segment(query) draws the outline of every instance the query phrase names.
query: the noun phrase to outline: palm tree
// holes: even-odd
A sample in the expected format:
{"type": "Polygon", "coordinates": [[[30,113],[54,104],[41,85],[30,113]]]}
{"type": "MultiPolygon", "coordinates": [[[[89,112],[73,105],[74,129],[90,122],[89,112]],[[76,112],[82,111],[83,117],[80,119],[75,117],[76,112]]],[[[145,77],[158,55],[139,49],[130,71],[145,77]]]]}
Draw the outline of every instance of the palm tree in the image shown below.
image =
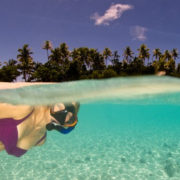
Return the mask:
{"type": "Polygon", "coordinates": [[[110,49],[109,48],[105,48],[103,51],[103,56],[106,62],[106,67],[107,65],[108,58],[112,56],[112,53],[110,49]]]}
{"type": "Polygon", "coordinates": [[[168,60],[170,60],[172,57],[172,55],[170,51],[169,50],[165,50],[164,54],[163,55],[165,61],[168,60]]]}
{"type": "Polygon", "coordinates": [[[123,56],[124,56],[124,60],[127,60],[128,63],[131,62],[131,58],[133,57],[133,53],[134,54],[129,46],[128,45],[124,51],[123,56]]]}
{"type": "Polygon", "coordinates": [[[139,49],[138,48],[139,53],[138,57],[144,61],[145,61],[146,57],[148,60],[148,64],[149,62],[149,56],[150,58],[149,50],[145,44],[142,44],[139,49]]]}
{"type": "Polygon", "coordinates": [[[48,51],[53,49],[53,47],[51,41],[47,41],[49,40],[45,41],[42,48],[46,50],[47,52],[47,58],[49,61],[49,52],[48,51]]]}
{"type": "Polygon", "coordinates": [[[18,72],[17,62],[16,60],[10,59],[10,60],[6,62],[6,63],[0,70],[0,81],[9,82],[13,82],[20,74],[19,70],[18,72]]]}
{"type": "Polygon", "coordinates": [[[89,51],[89,56],[91,65],[93,70],[103,70],[105,69],[105,65],[103,56],[100,52],[99,53],[97,49],[95,49],[91,48],[89,51]]]}
{"type": "Polygon", "coordinates": [[[2,75],[1,79],[2,78],[1,80],[9,82],[11,82],[15,80],[16,80],[16,79],[20,74],[20,72],[18,70],[17,61],[13,59],[8,60],[5,65],[5,66],[2,67],[2,71],[3,73],[1,74],[5,76],[3,77],[2,75]]]}
{"type": "Polygon", "coordinates": [[[60,44],[59,48],[61,59],[61,60],[64,65],[68,63],[69,61],[70,52],[66,43],[61,43],[63,44],[60,44]]]}
{"type": "Polygon", "coordinates": [[[136,74],[142,74],[144,69],[143,59],[142,61],[142,59],[135,56],[133,59],[132,63],[129,65],[129,69],[132,68],[133,73],[136,74]]]}
{"type": "Polygon", "coordinates": [[[82,48],[78,48],[79,60],[81,64],[85,67],[88,67],[89,70],[90,66],[92,60],[90,56],[90,51],[88,47],[80,47],[82,48]]]}
{"type": "Polygon", "coordinates": [[[162,54],[160,49],[158,48],[157,48],[153,50],[153,58],[154,56],[156,60],[160,59],[160,58],[162,54]]]}
{"type": "Polygon", "coordinates": [[[118,51],[114,51],[113,56],[112,54],[113,58],[111,61],[113,65],[117,65],[119,62],[120,54],[119,56],[118,51]]]}
{"type": "Polygon", "coordinates": [[[95,62],[94,62],[96,58],[97,50],[98,49],[90,48],[89,51],[89,66],[88,66],[91,72],[91,70],[94,70],[94,66],[95,62]]]}
{"type": "Polygon", "coordinates": [[[72,52],[71,53],[71,57],[73,61],[79,61],[79,60],[81,57],[81,53],[79,49],[80,48],[74,48],[72,52]]]}
{"type": "Polygon", "coordinates": [[[173,50],[171,52],[172,56],[174,59],[175,60],[178,58],[179,54],[177,49],[173,48],[173,50]]]}
{"type": "Polygon", "coordinates": [[[120,54],[119,56],[118,51],[114,51],[112,57],[111,61],[112,63],[112,69],[116,71],[117,74],[121,74],[120,73],[125,63],[122,64],[122,61],[121,63],[119,57],[120,59],[120,54]]]}
{"type": "Polygon", "coordinates": [[[18,49],[19,54],[17,56],[18,61],[20,62],[19,67],[19,68],[22,72],[23,76],[23,78],[25,81],[26,83],[29,78],[31,74],[33,67],[33,59],[31,55],[34,53],[30,51],[32,50],[28,47],[30,45],[26,44],[25,44],[22,49],[18,49]]]}
{"type": "Polygon", "coordinates": [[[55,48],[51,50],[51,55],[50,53],[49,60],[52,62],[54,62],[58,64],[62,64],[61,54],[59,48],[55,48]]]}

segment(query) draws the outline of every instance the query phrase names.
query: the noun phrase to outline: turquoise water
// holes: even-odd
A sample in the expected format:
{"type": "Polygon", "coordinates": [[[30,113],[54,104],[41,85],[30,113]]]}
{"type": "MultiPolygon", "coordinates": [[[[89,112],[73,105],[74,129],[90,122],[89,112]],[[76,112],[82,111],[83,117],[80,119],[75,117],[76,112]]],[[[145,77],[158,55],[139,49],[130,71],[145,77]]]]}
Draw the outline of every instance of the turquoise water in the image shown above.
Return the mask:
{"type": "MultiPolygon", "coordinates": [[[[43,146],[34,148],[28,151],[23,157],[19,158],[8,156],[5,151],[0,153],[0,179],[4,180],[15,179],[27,179],[70,180],[154,180],[180,180],[180,110],[179,104],[180,92],[180,80],[171,78],[163,77],[159,78],[153,77],[144,77],[142,78],[132,78],[114,79],[106,81],[92,81],[74,82],[73,84],[40,86],[41,94],[38,100],[27,97],[22,101],[26,104],[34,104],[42,100],[45,105],[48,101],[48,97],[44,100],[45,95],[57,96],[56,91],[58,86],[67,90],[65,86],[71,86],[67,93],[71,91],[72,97],[67,97],[74,100],[75,96],[73,92],[80,96],[82,87],[86,87],[88,94],[77,98],[81,103],[79,115],[79,123],[73,132],[68,135],[62,135],[57,132],[48,132],[48,137],[46,142],[43,146]],[[110,92],[106,91],[107,83],[110,92]],[[114,93],[111,98],[109,93],[114,93]],[[76,84],[77,90],[73,89],[76,84]],[[113,84],[118,82],[120,85],[113,84]],[[137,87],[140,87],[137,92],[137,87]],[[94,97],[89,94],[94,94],[94,97]],[[101,88],[105,89],[104,92],[101,88]]],[[[12,103],[20,103],[20,96],[24,97],[27,92],[33,94],[38,88],[37,86],[14,91],[0,91],[0,97],[1,101],[6,102],[12,101],[12,103]],[[16,94],[17,98],[10,99],[16,94]]],[[[59,98],[64,98],[63,101],[67,101],[65,95],[61,94],[59,98]]]]}

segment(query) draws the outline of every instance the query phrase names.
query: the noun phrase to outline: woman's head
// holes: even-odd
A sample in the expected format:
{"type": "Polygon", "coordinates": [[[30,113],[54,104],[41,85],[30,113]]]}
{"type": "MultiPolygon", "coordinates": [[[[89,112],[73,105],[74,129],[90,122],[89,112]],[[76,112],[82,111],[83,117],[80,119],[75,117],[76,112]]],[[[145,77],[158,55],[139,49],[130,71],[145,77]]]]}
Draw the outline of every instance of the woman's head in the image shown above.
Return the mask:
{"type": "Polygon", "coordinates": [[[62,127],[64,128],[71,127],[75,127],[78,121],[77,114],[79,110],[80,104],[76,102],[72,102],[74,103],[70,103],[62,104],[63,103],[56,104],[51,108],[51,112],[50,113],[52,118],[52,122],[46,127],[48,127],[47,129],[49,130],[56,129],[56,130],[62,127]]]}

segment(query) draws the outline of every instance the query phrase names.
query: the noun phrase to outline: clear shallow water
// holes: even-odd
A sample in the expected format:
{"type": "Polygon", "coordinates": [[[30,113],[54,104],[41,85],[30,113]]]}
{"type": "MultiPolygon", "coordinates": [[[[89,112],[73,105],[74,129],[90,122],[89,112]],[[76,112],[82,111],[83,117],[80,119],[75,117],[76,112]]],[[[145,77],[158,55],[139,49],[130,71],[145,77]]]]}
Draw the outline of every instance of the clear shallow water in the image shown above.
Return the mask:
{"type": "Polygon", "coordinates": [[[31,86],[15,89],[10,89],[0,90],[0,102],[4,102],[16,104],[41,105],[43,104],[46,105],[62,102],[78,101],[82,103],[87,103],[100,101],[101,102],[108,102],[122,104],[138,103],[147,104],[165,104],[169,103],[174,104],[180,104],[180,80],[176,78],[166,77],[148,76],[135,77],[117,78],[103,80],[86,80],[54,84],[50,84],[31,86]]]}
{"type": "MultiPolygon", "coordinates": [[[[141,96],[125,99],[122,101],[103,98],[103,100],[98,102],[94,101],[83,103],[82,101],[79,116],[79,123],[75,130],[70,135],[62,135],[57,132],[48,132],[48,137],[45,145],[32,149],[21,158],[16,158],[8,155],[4,152],[0,152],[0,179],[42,179],[83,180],[109,180],[113,179],[118,180],[142,180],[165,180],[167,179],[180,180],[180,108],[178,99],[179,95],[178,88],[173,92],[163,92],[156,94],[151,93],[141,96]]],[[[151,84],[156,80],[148,77],[147,80],[151,84]]],[[[175,79],[174,86],[178,86],[180,81],[175,79]]],[[[171,78],[167,82],[167,87],[171,80],[171,78]]],[[[130,92],[128,88],[126,92],[130,92]]]]}

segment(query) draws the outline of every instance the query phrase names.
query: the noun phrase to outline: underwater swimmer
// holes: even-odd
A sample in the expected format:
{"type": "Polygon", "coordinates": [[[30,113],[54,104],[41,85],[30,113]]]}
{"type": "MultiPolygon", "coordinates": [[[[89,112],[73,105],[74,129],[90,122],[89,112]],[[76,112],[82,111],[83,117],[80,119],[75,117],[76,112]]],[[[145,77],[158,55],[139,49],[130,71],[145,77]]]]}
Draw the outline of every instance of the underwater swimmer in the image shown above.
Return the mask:
{"type": "Polygon", "coordinates": [[[28,149],[33,148],[31,147],[38,146],[44,144],[46,137],[46,130],[56,130],[64,134],[66,134],[73,130],[77,123],[77,115],[79,108],[79,103],[74,102],[69,104],[64,104],[60,103],[52,106],[39,106],[31,107],[33,106],[12,105],[4,103],[0,103],[0,151],[5,149],[7,153],[14,156],[19,157],[26,153],[28,149]]]}

